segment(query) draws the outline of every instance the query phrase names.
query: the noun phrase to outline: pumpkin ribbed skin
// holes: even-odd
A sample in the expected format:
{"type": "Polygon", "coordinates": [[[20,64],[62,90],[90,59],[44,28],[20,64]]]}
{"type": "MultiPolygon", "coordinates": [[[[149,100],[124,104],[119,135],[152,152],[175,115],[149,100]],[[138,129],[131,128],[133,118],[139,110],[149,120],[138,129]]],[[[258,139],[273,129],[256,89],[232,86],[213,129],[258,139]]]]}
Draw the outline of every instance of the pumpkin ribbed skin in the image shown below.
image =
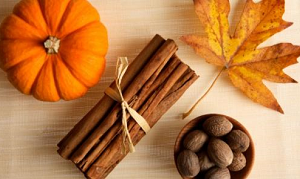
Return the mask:
{"type": "Polygon", "coordinates": [[[70,100],[83,96],[89,88],[97,84],[105,68],[105,56],[107,52],[108,44],[106,27],[100,22],[99,14],[96,9],[86,0],[21,0],[15,7],[12,14],[3,21],[0,28],[0,66],[7,74],[9,81],[20,91],[25,94],[32,95],[36,98],[43,101],[57,101],[61,99],[70,100]],[[49,54],[44,44],[50,37],[55,37],[60,40],[58,52],[49,54]]]}

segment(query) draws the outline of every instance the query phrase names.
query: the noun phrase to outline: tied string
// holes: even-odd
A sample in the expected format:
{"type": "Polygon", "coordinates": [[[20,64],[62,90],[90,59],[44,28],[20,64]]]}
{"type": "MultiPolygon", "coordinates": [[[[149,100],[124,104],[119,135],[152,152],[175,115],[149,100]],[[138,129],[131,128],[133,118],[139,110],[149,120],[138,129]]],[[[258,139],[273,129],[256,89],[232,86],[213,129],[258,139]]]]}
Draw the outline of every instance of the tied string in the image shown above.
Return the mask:
{"type": "Polygon", "coordinates": [[[136,121],[146,134],[150,131],[150,127],[146,120],[132,108],[131,108],[125,100],[122,93],[121,84],[122,79],[128,67],[128,61],[127,57],[119,57],[117,62],[116,71],[116,78],[115,83],[116,81],[117,92],[111,88],[109,87],[105,90],[105,94],[112,98],[114,100],[120,103],[121,103],[122,113],[122,120],[123,140],[123,146],[125,150],[126,142],[126,138],[128,138],[129,145],[129,149],[131,153],[135,152],[135,150],[128,128],[126,116],[127,112],[129,113],[132,118],[136,121]]]}

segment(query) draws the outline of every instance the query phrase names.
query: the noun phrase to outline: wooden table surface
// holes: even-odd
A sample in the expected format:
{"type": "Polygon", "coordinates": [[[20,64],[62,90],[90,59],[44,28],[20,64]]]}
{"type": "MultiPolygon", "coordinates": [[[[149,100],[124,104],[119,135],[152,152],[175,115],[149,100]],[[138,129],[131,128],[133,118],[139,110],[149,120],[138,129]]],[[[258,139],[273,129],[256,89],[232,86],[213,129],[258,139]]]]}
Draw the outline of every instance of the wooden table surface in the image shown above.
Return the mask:
{"type": "MultiPolygon", "coordinates": [[[[137,152],[128,156],[111,174],[108,178],[115,179],[150,178],[180,178],[175,167],[173,157],[173,148],[176,137],[182,127],[190,120],[197,116],[209,113],[219,113],[228,115],[238,120],[247,127],[252,135],[256,149],[256,161],[252,172],[249,178],[258,179],[293,179],[300,178],[300,118],[300,84],[278,84],[266,82],[286,112],[284,116],[252,102],[232,85],[225,74],[220,79],[207,97],[201,103],[193,114],[187,120],[183,121],[179,118],[205,90],[216,75],[217,71],[216,67],[208,64],[202,59],[195,55],[192,49],[181,42],[178,38],[184,34],[199,33],[204,32],[194,12],[192,0],[91,0],[90,2],[97,8],[101,15],[103,21],[108,28],[110,45],[106,72],[99,84],[90,90],[87,95],[80,99],[68,102],[62,101],[55,103],[40,102],[31,97],[20,94],[7,80],[6,74],[0,70],[0,179],[83,179],[83,176],[71,162],[63,160],[56,152],[56,145],[60,140],[97,102],[102,96],[105,88],[112,82],[114,73],[117,56],[128,56],[131,61],[157,32],[164,37],[174,39],[179,46],[178,54],[182,60],[191,66],[201,77],[169,111],[143,140],[137,147],[137,152]]],[[[290,42],[300,45],[300,0],[287,0],[284,20],[295,22],[293,26],[269,39],[260,46],[270,45],[280,42],[290,42]]],[[[239,15],[243,7],[245,0],[230,0],[232,7],[230,18],[233,25],[237,23],[239,15]]],[[[0,22],[11,12],[18,0],[0,0],[0,22]]],[[[284,71],[300,82],[300,65],[294,65],[284,71]]]]}

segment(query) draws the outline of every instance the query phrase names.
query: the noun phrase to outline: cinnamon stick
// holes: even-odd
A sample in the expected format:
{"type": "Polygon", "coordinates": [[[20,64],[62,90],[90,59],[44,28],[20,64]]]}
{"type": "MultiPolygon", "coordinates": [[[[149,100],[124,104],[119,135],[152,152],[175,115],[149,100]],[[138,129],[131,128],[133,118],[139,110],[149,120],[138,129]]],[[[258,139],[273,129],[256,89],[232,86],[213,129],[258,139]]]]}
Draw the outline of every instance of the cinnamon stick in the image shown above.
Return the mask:
{"type": "MultiPolygon", "coordinates": [[[[159,49],[153,56],[140,73],[136,77],[128,87],[123,94],[125,101],[130,101],[133,96],[137,93],[150,78],[160,66],[163,63],[171,58],[177,49],[176,43],[172,40],[167,40],[159,49]]],[[[118,114],[121,110],[120,105],[117,104],[111,111],[108,115],[94,131],[85,140],[74,152],[72,156],[72,161],[76,163],[80,162],[88,153],[99,141],[102,136],[114,125],[118,118],[118,114]]]]}
{"type": "MultiPolygon", "coordinates": [[[[105,178],[108,174],[116,165],[121,160],[126,156],[122,154],[120,145],[122,141],[122,136],[118,134],[118,136],[109,147],[110,148],[104,151],[104,152],[91,167],[85,175],[89,178],[96,179],[105,178]]],[[[157,110],[153,113],[151,113],[150,117],[146,118],[150,126],[153,126],[158,120],[179,98],[183,93],[198,77],[195,73],[189,70],[189,72],[180,80],[175,84],[168,95],[166,95],[156,108],[157,110]]],[[[146,134],[141,130],[139,125],[133,121],[128,125],[130,129],[130,134],[133,139],[135,144],[146,134]]],[[[155,101],[157,100],[152,100],[155,101]]]]}
{"type": "MultiPolygon", "coordinates": [[[[179,98],[198,77],[196,74],[175,55],[177,47],[173,40],[165,40],[157,35],[138,57],[134,60],[125,74],[121,85],[124,98],[128,105],[144,117],[151,128],[160,118],[179,98]]],[[[81,171],[85,174],[87,178],[98,179],[105,178],[126,155],[128,151],[122,153],[123,139],[120,103],[115,102],[109,97],[105,95],[94,108],[78,123],[58,145],[59,147],[58,153],[63,157],[67,159],[71,159],[81,171]]],[[[145,134],[145,133],[131,116],[127,114],[128,129],[134,145],[138,143],[145,134]]],[[[115,82],[110,86],[116,90],[115,82]]]]}
{"type": "MultiPolygon", "coordinates": [[[[183,94],[198,78],[198,77],[194,72],[194,74],[187,76],[183,78],[188,80],[187,81],[183,80],[178,83],[177,82],[167,96],[158,106],[157,108],[162,109],[157,112],[152,113],[150,117],[149,116],[149,121],[153,121],[153,125],[170,109],[183,94]]],[[[119,154],[115,156],[115,158],[116,162],[103,173],[102,178],[106,178],[107,176],[118,164],[121,161],[125,158],[127,154],[120,155],[120,152],[119,154]]],[[[143,131],[139,131],[138,135],[137,135],[132,138],[134,145],[135,145],[141,140],[144,135],[143,131]]],[[[91,178],[86,174],[85,174],[87,178],[91,178]]]]}
{"type": "MultiPolygon", "coordinates": [[[[161,88],[159,88],[158,92],[153,94],[139,112],[147,121],[150,124],[147,119],[149,116],[157,106],[159,103],[168,92],[171,88],[184,73],[188,68],[187,66],[181,63],[164,84],[161,88]]],[[[97,160],[89,170],[88,173],[94,173],[93,170],[94,166],[98,166],[96,167],[97,171],[97,174],[102,173],[98,171],[104,171],[108,168],[105,167],[109,167],[111,166],[109,165],[114,163],[114,157],[118,152],[118,150],[122,141],[122,137],[123,136],[119,135],[117,140],[109,146],[109,149],[104,151],[104,152],[97,160]]],[[[136,135],[135,133],[140,130],[140,126],[136,124],[134,120],[130,120],[128,124],[128,129],[129,129],[132,136],[136,135]]],[[[97,178],[101,178],[101,174],[99,177],[98,175],[94,177],[97,178]]]]}
{"type": "MultiPolygon", "coordinates": [[[[103,96],[103,97],[93,109],[78,123],[75,126],[68,134],[58,145],[58,152],[63,158],[68,159],[74,151],[78,145],[80,145],[83,141],[100,122],[103,118],[111,109],[116,103],[115,101],[106,95],[103,96]]],[[[151,41],[136,58],[131,64],[127,72],[124,76],[122,81],[121,86],[123,90],[127,88],[134,78],[141,70],[142,68],[154,54],[163,44],[165,41],[160,35],[156,35],[151,41]]],[[[110,87],[116,90],[115,83],[112,83],[110,87]]]]}
{"type": "MultiPolygon", "coordinates": [[[[150,94],[152,94],[155,89],[160,85],[166,81],[166,80],[170,75],[177,67],[179,65],[180,61],[177,56],[174,56],[163,69],[157,70],[162,72],[160,73],[152,76],[141,90],[141,91],[137,96],[135,103],[132,108],[137,110],[139,112],[138,113],[142,114],[143,110],[140,110],[140,106],[148,99],[150,94]]],[[[98,145],[81,161],[80,162],[76,167],[80,168],[83,172],[87,170],[90,166],[100,155],[104,150],[117,135],[121,133],[122,125],[121,121],[119,121],[105,134],[104,138],[102,138],[98,145]]]]}

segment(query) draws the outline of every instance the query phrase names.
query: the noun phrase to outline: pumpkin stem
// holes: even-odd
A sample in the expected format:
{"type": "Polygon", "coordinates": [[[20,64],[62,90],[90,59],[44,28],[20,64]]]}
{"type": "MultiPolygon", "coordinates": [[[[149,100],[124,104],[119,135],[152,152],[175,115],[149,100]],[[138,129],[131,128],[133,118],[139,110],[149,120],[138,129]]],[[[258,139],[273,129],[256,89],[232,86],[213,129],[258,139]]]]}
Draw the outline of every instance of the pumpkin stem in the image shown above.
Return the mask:
{"type": "Polygon", "coordinates": [[[49,36],[49,38],[44,42],[44,46],[47,51],[48,54],[57,54],[60,46],[60,39],[57,39],[59,38],[53,36],[49,36]]]}

